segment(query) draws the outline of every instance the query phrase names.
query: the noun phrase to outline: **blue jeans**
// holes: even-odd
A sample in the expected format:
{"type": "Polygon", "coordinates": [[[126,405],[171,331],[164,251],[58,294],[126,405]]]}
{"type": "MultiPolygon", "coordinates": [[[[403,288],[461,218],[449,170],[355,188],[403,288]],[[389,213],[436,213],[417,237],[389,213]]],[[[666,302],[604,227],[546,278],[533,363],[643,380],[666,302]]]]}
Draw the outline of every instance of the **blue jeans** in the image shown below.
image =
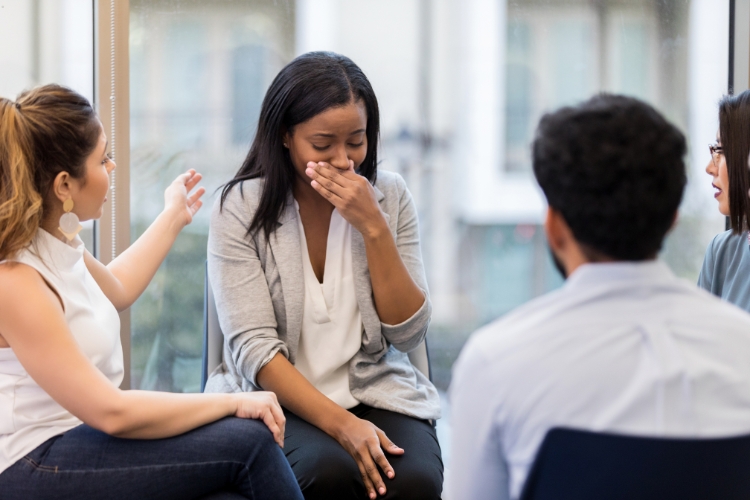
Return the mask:
{"type": "Polygon", "coordinates": [[[282,450],[274,441],[271,433],[263,423],[256,420],[226,418],[176,437],[154,440],[140,440],[115,438],[85,425],[81,425],[44,443],[0,474],[0,497],[4,500],[83,500],[87,499],[128,500],[252,499],[273,500],[302,500],[302,494],[282,450]]]}

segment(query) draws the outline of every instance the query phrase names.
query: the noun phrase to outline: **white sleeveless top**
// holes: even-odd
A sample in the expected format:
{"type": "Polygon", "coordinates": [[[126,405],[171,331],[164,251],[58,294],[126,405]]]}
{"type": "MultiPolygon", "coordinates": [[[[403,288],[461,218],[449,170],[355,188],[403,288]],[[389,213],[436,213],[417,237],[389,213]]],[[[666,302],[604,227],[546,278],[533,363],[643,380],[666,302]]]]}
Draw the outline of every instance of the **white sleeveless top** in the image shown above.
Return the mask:
{"type": "MultiPolygon", "coordinates": [[[[68,327],[85,355],[115,386],[119,386],[123,378],[123,354],[119,336],[120,324],[118,313],[86,268],[83,257],[84,249],[83,242],[77,237],[68,245],[39,228],[31,245],[10,260],[25,264],[35,269],[48,282],[61,298],[68,327]]],[[[50,438],[63,433],[81,424],[81,421],[54,401],[26,372],[11,348],[0,348],[0,473],[50,438]]]]}
{"type": "Polygon", "coordinates": [[[362,346],[363,325],[355,291],[351,247],[352,226],[334,209],[331,218],[328,236],[323,284],[319,282],[312,267],[301,218],[298,216],[305,287],[304,307],[300,337],[295,366],[306,379],[322,393],[343,408],[349,409],[360,403],[351,395],[349,383],[349,363],[362,346]]]}

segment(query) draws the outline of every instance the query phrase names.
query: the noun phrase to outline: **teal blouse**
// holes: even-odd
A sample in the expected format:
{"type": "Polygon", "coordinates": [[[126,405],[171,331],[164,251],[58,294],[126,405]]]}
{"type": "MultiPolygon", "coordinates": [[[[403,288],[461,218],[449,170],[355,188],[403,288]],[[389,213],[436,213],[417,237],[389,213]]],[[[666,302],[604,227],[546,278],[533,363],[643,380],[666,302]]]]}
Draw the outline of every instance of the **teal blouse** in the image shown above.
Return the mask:
{"type": "Polygon", "coordinates": [[[702,288],[743,309],[750,312],[750,245],[747,232],[735,236],[730,230],[717,235],[708,246],[703,264],[698,280],[698,285],[702,288]]]}

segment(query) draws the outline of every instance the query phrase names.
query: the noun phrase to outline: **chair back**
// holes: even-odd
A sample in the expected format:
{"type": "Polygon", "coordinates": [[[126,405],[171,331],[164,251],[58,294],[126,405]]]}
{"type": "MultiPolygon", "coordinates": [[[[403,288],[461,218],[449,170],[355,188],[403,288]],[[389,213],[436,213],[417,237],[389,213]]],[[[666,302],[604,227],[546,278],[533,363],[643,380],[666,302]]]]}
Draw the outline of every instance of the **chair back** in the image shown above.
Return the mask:
{"type": "MultiPolygon", "coordinates": [[[[222,363],[224,338],[219,321],[213,292],[206,266],[205,274],[203,314],[203,347],[201,389],[203,392],[208,377],[212,371],[222,363]]],[[[431,372],[427,344],[425,340],[414,350],[409,353],[409,358],[412,364],[431,380],[431,372]]]]}
{"type": "Polygon", "coordinates": [[[750,436],[710,439],[651,438],[599,433],[569,429],[557,428],[549,431],[540,448],[522,493],[521,500],[592,500],[613,499],[663,500],[716,499],[729,500],[750,499],[750,436]]]}
{"type": "Polygon", "coordinates": [[[213,292],[206,267],[205,275],[204,292],[203,321],[203,347],[202,366],[201,391],[204,390],[208,377],[212,371],[222,363],[223,359],[223,350],[224,338],[219,321],[213,292]]]}

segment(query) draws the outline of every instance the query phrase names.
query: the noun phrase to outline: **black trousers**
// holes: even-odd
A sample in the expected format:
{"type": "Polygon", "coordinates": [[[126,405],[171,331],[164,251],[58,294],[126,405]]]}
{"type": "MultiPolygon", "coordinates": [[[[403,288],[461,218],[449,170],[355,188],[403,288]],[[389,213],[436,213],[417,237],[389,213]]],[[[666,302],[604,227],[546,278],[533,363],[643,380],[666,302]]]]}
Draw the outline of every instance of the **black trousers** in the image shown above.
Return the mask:
{"type": "MultiPolygon", "coordinates": [[[[395,472],[395,479],[390,479],[380,470],[388,494],[377,498],[385,500],[405,499],[412,500],[436,500],[440,498],[443,481],[443,464],[435,430],[429,422],[361,404],[348,411],[360,418],[371,422],[381,429],[398,446],[406,451],[400,456],[385,454],[395,472]]],[[[368,495],[355,460],[332,438],[319,429],[289,411],[284,410],[287,419],[284,452],[295,475],[306,500],[366,500],[368,495]]]]}

